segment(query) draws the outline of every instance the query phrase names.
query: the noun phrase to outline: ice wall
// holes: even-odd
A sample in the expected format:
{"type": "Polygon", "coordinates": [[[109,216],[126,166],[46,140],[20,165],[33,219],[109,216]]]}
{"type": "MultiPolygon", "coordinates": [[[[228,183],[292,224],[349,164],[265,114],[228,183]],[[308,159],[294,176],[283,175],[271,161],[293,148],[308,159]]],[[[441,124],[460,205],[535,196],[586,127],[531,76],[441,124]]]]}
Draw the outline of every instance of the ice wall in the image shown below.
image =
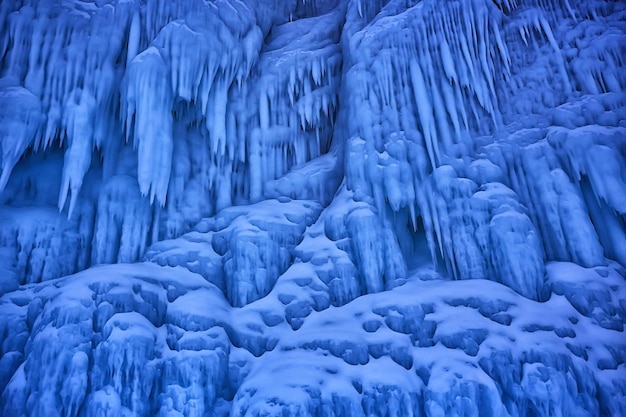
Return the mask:
{"type": "Polygon", "coordinates": [[[625,284],[626,248],[626,8],[621,2],[404,0],[16,1],[0,2],[0,412],[8,416],[559,416],[618,416],[626,406],[625,284]]]}
{"type": "MultiPolygon", "coordinates": [[[[621,141],[623,137],[622,42],[618,5],[587,4],[574,11],[568,2],[549,4],[490,4],[476,1],[433,3],[296,2],[292,4],[200,3],[75,3],[22,5],[12,1],[3,6],[5,60],[2,66],[3,144],[2,175],[3,199],[49,205],[56,190],[60,217],[98,217],[93,227],[75,231],[86,244],[88,264],[135,260],[155,241],[180,236],[202,218],[230,205],[284,196],[330,202],[345,170],[346,187],[382,214],[407,216],[415,229],[424,228],[433,260],[441,259],[448,273],[458,278],[499,276],[528,297],[545,298],[542,263],[547,260],[573,261],[589,267],[603,262],[603,255],[622,261],[624,207],[621,141]],[[42,183],[27,168],[13,172],[18,161],[34,164],[38,153],[52,154],[60,147],[64,154],[58,182],[24,196],[24,183],[42,183]],[[504,236],[510,227],[529,238],[517,243],[504,236]],[[533,261],[514,266],[516,251],[524,250],[533,261]],[[116,213],[116,204],[139,214],[135,220],[116,213]],[[515,194],[497,197],[490,190],[504,186],[515,194]],[[581,225],[574,230],[559,225],[562,217],[581,225]],[[469,210],[475,217],[459,226],[469,210]],[[91,190],[79,198],[85,181],[91,190]],[[116,35],[107,40],[103,27],[116,35]]],[[[12,270],[21,283],[62,276],[58,269],[28,277],[19,268],[12,270]]],[[[51,246],[42,236],[36,245],[51,246]]]]}
{"type": "MultiPolygon", "coordinates": [[[[342,62],[338,42],[345,6],[329,2],[198,2],[153,2],[6,2],[2,7],[2,108],[2,169],[0,188],[8,201],[25,198],[31,203],[49,205],[55,192],[61,217],[85,216],[82,210],[97,210],[98,222],[80,238],[94,241],[87,256],[94,263],[137,260],[148,243],[185,233],[200,219],[230,205],[285,194],[295,197],[297,187],[273,186],[294,166],[299,166],[326,153],[330,148],[342,62]],[[62,173],[58,183],[24,197],[23,182],[42,182],[37,177],[26,180],[14,168],[19,160],[32,165],[38,152],[50,153],[63,148],[64,162],[54,169],[62,173]],[[99,195],[82,189],[90,174],[94,180],[87,188],[103,188],[99,195]],[[137,214],[133,220],[118,213],[118,204],[137,214]],[[137,183],[139,194],[129,182],[129,176],[137,183]]],[[[339,183],[336,158],[326,158],[323,179],[307,187],[307,197],[328,201],[339,183]]],[[[64,275],[58,271],[30,279],[17,270],[18,282],[39,281],[64,275]]],[[[37,244],[48,246],[43,238],[37,244]]]]}
{"type": "MultiPolygon", "coordinates": [[[[601,225],[609,217],[620,242],[624,235],[624,213],[618,201],[624,190],[623,109],[614,102],[623,100],[624,74],[621,63],[624,35],[618,20],[623,11],[601,18],[589,4],[575,13],[567,2],[551,4],[507,4],[495,5],[473,2],[424,2],[406,9],[396,2],[389,2],[365,25],[357,16],[347,30],[354,32],[345,55],[351,64],[347,74],[350,131],[347,144],[346,179],[349,188],[355,189],[357,198],[373,202],[382,214],[388,205],[394,212],[409,209],[414,225],[424,224],[432,257],[442,256],[448,273],[458,278],[497,277],[524,295],[543,300],[550,294],[543,282],[545,260],[573,261],[588,266],[603,264],[603,253],[621,260],[613,249],[624,244],[611,241],[601,225]],[[603,82],[590,68],[597,66],[607,70],[607,65],[587,63],[589,57],[606,54],[610,82],[603,82]],[[607,41],[591,41],[589,29],[605,33],[607,41]],[[602,214],[592,206],[607,203],[611,207],[602,214]],[[616,179],[595,182],[585,179],[596,176],[616,179]],[[588,162],[596,152],[603,154],[592,163],[588,162]],[[593,171],[607,169],[614,173],[605,175],[593,171]],[[562,224],[578,224],[576,231],[562,224]],[[603,197],[608,182],[612,191],[603,197]],[[518,253],[526,256],[520,264],[518,253]]],[[[352,13],[362,16],[358,6],[352,13]]]]}

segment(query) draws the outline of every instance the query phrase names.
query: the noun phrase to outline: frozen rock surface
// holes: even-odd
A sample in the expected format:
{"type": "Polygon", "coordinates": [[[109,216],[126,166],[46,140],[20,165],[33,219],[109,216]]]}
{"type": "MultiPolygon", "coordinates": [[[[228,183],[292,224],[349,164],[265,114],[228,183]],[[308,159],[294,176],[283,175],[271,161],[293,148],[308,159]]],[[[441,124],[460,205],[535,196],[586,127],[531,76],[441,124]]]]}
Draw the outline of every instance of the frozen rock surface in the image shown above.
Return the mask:
{"type": "Polygon", "coordinates": [[[7,0],[0,3],[0,414],[7,417],[402,416],[622,416],[626,403],[626,5],[621,1],[517,0],[185,0],[7,0]]]}

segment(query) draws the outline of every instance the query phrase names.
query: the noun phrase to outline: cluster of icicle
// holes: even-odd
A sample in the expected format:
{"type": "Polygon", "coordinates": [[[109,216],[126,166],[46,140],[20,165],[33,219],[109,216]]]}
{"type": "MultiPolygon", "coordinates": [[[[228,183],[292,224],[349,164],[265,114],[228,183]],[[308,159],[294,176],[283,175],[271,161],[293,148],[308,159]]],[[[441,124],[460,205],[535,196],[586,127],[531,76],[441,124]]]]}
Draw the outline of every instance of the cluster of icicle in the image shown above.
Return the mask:
{"type": "MultiPolygon", "coordinates": [[[[409,257],[416,233],[423,229],[434,262],[442,262],[453,277],[498,279],[529,298],[544,299],[550,294],[544,284],[545,260],[573,261],[589,267],[603,263],[605,255],[624,262],[624,211],[623,142],[624,32],[611,20],[623,13],[617,4],[592,1],[574,9],[569,2],[472,1],[305,2],[249,4],[245,2],[72,2],[3,3],[0,17],[6,29],[2,34],[1,125],[3,202],[28,201],[48,205],[51,193],[58,191],[57,207],[74,220],[58,227],[80,229],[72,249],[91,252],[90,263],[125,262],[137,259],[152,242],[181,235],[201,219],[229,206],[278,196],[315,198],[328,204],[341,172],[345,170],[345,189],[378,213],[385,247],[397,245],[409,257]],[[28,164],[50,153],[42,162],[58,169],[58,149],[63,153],[59,181],[46,188],[28,164]],[[328,172],[317,176],[318,183],[304,178],[317,170],[304,167],[307,162],[328,172]],[[10,176],[21,159],[27,172],[10,176]],[[409,222],[415,234],[397,232],[409,222]]],[[[372,289],[406,275],[407,260],[370,267],[369,245],[354,244],[349,252],[372,289]]],[[[27,228],[17,226],[3,239],[20,240],[27,228]]],[[[50,241],[25,246],[47,247],[45,261],[54,264],[50,241]]],[[[33,281],[62,275],[58,272],[30,274],[33,281]]],[[[72,261],[79,269],[90,261],[72,261]]]]}
{"type": "MultiPolygon", "coordinates": [[[[88,216],[95,226],[80,235],[80,247],[91,246],[90,263],[134,261],[152,241],[182,234],[203,217],[236,203],[261,200],[266,194],[275,195],[274,187],[265,190],[267,182],[282,177],[291,167],[314,159],[329,150],[341,73],[341,55],[338,47],[342,9],[326,14],[336,6],[333,2],[260,2],[199,1],[172,2],[161,0],[153,2],[40,2],[4,2],[0,7],[2,63],[0,67],[1,157],[0,189],[4,203],[24,199],[35,205],[49,205],[52,199],[67,219],[62,227],[75,228],[88,216]],[[20,159],[25,167],[44,154],[52,184],[40,185],[44,181],[29,170],[14,173],[20,159]],[[313,12],[322,14],[311,31],[286,24],[270,34],[271,27],[313,12]],[[295,29],[305,35],[297,45],[286,42],[284,34],[295,29]],[[62,163],[48,161],[62,152],[62,163]],[[123,214],[136,211],[134,220],[123,214]]],[[[54,264],[51,242],[39,242],[34,245],[48,248],[46,263],[54,264]]],[[[32,281],[62,275],[58,274],[33,274],[32,281]]],[[[16,228],[10,241],[26,233],[16,228]]],[[[64,222],[47,215],[49,222],[64,222]]]]}
{"type": "MultiPolygon", "coordinates": [[[[422,2],[406,10],[398,1],[380,5],[369,24],[353,24],[345,61],[347,92],[349,135],[346,153],[346,182],[358,200],[370,202],[385,217],[399,223],[410,222],[417,232],[423,227],[434,262],[444,262],[447,272],[457,278],[496,278],[527,297],[546,300],[550,292],[544,281],[546,260],[570,261],[587,266],[604,264],[604,255],[626,261],[618,248],[626,247],[623,167],[626,163],[624,152],[624,90],[626,78],[623,68],[624,32],[613,19],[623,13],[616,4],[584,5],[574,12],[569,2],[422,2]]],[[[399,236],[400,245],[409,246],[413,243],[399,236]]],[[[360,9],[351,11],[358,16],[366,13],[360,9]]]]}

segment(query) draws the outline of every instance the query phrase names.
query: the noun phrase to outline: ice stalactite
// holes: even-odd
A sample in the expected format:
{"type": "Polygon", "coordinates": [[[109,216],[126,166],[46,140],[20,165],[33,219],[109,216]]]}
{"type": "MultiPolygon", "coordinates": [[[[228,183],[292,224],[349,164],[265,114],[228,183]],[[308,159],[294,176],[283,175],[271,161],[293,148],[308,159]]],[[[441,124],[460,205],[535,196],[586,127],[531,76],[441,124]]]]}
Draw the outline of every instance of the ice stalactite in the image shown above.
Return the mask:
{"type": "MultiPolygon", "coordinates": [[[[8,2],[3,5],[1,18],[8,30],[2,32],[2,114],[3,120],[1,189],[5,189],[10,180],[23,184],[24,180],[12,174],[18,161],[32,160],[31,153],[45,152],[60,146],[66,154],[58,184],[50,184],[58,190],[57,207],[71,219],[81,198],[94,208],[102,205],[96,192],[81,193],[88,174],[110,184],[127,175],[136,178],[140,195],[164,209],[141,211],[146,217],[138,222],[156,223],[141,231],[152,234],[124,243],[137,245],[128,251],[136,256],[119,253],[103,256],[98,248],[119,246],[111,231],[99,229],[120,219],[101,220],[82,240],[98,236],[91,258],[100,261],[116,259],[136,260],[148,241],[179,236],[202,218],[230,205],[277,194],[273,185],[265,183],[278,180],[294,166],[300,167],[329,151],[341,72],[341,56],[338,45],[343,4],[330,2],[267,2],[262,5],[226,1],[174,3],[159,1],[146,4],[131,2],[105,4],[72,2],[20,4],[8,2]],[[318,28],[296,45],[290,46],[290,40],[314,27],[318,28]],[[270,152],[250,152],[255,146],[274,150],[270,152]],[[134,159],[129,157],[127,143],[134,147],[134,159]],[[100,238],[110,236],[114,241],[103,243],[100,238]],[[313,10],[321,16],[308,18],[313,10]],[[289,15],[298,19],[289,23],[289,15]]],[[[328,202],[338,184],[336,163],[327,166],[328,174],[315,183],[315,196],[324,196],[328,202]],[[329,177],[335,184],[320,186],[329,177]]],[[[48,204],[47,195],[36,198],[40,204],[48,204]]],[[[143,197],[127,195],[138,202],[143,197]]]]}
{"type": "Polygon", "coordinates": [[[83,183],[83,179],[91,164],[91,157],[94,144],[94,130],[95,120],[94,113],[96,109],[94,98],[87,92],[74,91],[74,100],[69,101],[64,112],[64,123],[66,127],[68,146],[65,155],[63,174],[59,198],[59,209],[63,210],[68,195],[70,195],[70,202],[67,216],[71,218],[83,183]]]}
{"type": "Polygon", "coordinates": [[[518,194],[520,201],[528,208],[528,212],[542,237],[542,243],[548,260],[572,261],[589,267],[604,263],[604,254],[581,191],[574,181],[563,169],[568,164],[562,164],[553,148],[545,142],[536,143],[537,136],[542,137],[546,132],[539,129],[520,132],[505,146],[491,148],[487,153],[490,159],[501,166],[508,167],[508,180],[518,194]],[[525,137],[531,144],[523,153],[513,142],[521,137],[525,137]],[[566,226],[570,224],[580,225],[575,229],[566,226]]]}
{"type": "Polygon", "coordinates": [[[322,15],[298,20],[274,27],[266,39],[258,66],[259,70],[256,76],[248,81],[254,85],[247,100],[253,99],[258,102],[258,113],[253,113],[247,131],[240,132],[247,136],[247,145],[252,151],[248,154],[250,198],[255,201],[265,196],[265,182],[277,179],[286,174],[292,166],[299,166],[327,152],[330,147],[338,98],[342,64],[341,53],[338,44],[340,33],[340,24],[343,18],[343,6],[339,5],[322,15]],[[300,35],[295,40],[293,35],[300,35]]]}
{"type": "Polygon", "coordinates": [[[589,20],[580,20],[585,11],[574,11],[567,1],[551,4],[498,3],[498,8],[488,2],[450,2],[436,6],[428,1],[405,9],[391,2],[380,6],[378,16],[363,23],[362,13],[347,12],[358,22],[345,25],[354,33],[345,45],[350,119],[346,181],[356,198],[373,203],[384,217],[389,206],[394,213],[409,210],[415,227],[423,223],[433,260],[441,256],[448,272],[459,278],[496,278],[505,270],[519,285],[511,285],[527,296],[545,298],[542,263],[547,259],[579,262],[590,267],[604,263],[603,255],[620,258],[610,247],[621,247],[622,216],[616,190],[624,189],[618,168],[625,158],[620,150],[619,106],[615,106],[617,92],[623,84],[618,40],[624,36],[613,21],[599,15],[589,20]],[[608,221],[619,231],[610,235],[602,225],[608,212],[599,208],[590,213],[581,175],[586,182],[585,166],[597,166],[601,158],[613,185],[588,180],[594,194],[603,195],[608,187],[613,191],[598,199],[615,210],[616,218],[608,221]],[[473,193],[499,183],[512,190],[510,203],[493,202],[493,209],[509,207],[525,217],[524,225],[512,226],[512,217],[494,213],[484,215],[473,193]],[[515,266],[515,250],[497,252],[495,242],[512,242],[498,232],[499,228],[512,228],[514,234],[525,235],[534,267],[515,266]],[[589,131],[590,143],[604,144],[591,150],[579,140],[569,140],[575,132],[589,131]],[[575,64],[580,60],[598,67],[606,82],[575,64]],[[564,126],[567,133],[558,133],[538,127],[553,123],[564,126]],[[600,44],[584,30],[595,30],[605,35],[608,41],[600,44]],[[559,223],[567,218],[584,226],[575,232],[559,223]],[[547,91],[536,101],[542,78],[533,74],[546,74],[547,91]],[[475,230],[491,230],[483,240],[475,230]],[[574,41],[571,33],[581,33],[580,41],[574,41]],[[520,289],[532,281],[535,289],[520,289]],[[596,156],[593,163],[582,162],[596,156]],[[584,85],[592,79],[595,85],[584,85]],[[388,23],[393,15],[394,25],[388,23]]]}
{"type": "Polygon", "coordinates": [[[74,201],[80,187],[80,183],[89,165],[89,158],[95,146],[101,143],[103,138],[115,133],[115,122],[116,73],[115,62],[123,47],[124,31],[129,19],[128,13],[136,6],[132,3],[121,5],[115,14],[111,8],[98,8],[91,4],[68,3],[64,6],[54,3],[35,3],[21,7],[6,15],[7,31],[3,31],[4,43],[7,47],[2,76],[4,83],[21,85],[39,99],[39,112],[30,111],[30,117],[39,117],[35,122],[28,122],[39,132],[29,139],[27,146],[36,149],[46,150],[56,142],[67,140],[70,153],[79,157],[64,167],[65,185],[61,190],[59,204],[64,202],[71,183],[74,201]],[[94,132],[85,132],[86,127],[94,132]],[[95,110],[99,114],[90,116],[95,110]]]}
{"type": "MultiPolygon", "coordinates": [[[[347,144],[347,183],[349,188],[355,190],[357,198],[371,199],[381,214],[388,203],[394,212],[405,209],[410,210],[416,229],[422,216],[433,256],[438,241],[440,254],[447,260],[450,272],[456,275],[455,259],[474,258],[470,255],[465,256],[463,244],[459,240],[458,255],[453,257],[454,245],[449,234],[449,228],[457,229],[458,220],[448,223],[452,208],[436,206],[454,196],[445,194],[445,176],[440,178],[441,187],[429,187],[431,173],[454,158],[466,157],[474,151],[475,146],[469,139],[471,131],[487,133],[501,124],[494,81],[498,75],[508,73],[510,62],[508,51],[500,33],[501,17],[500,12],[475,2],[464,3],[450,2],[440,6],[428,3],[401,9],[391,1],[382,7],[379,15],[368,24],[368,30],[356,31],[346,46],[348,57],[359,57],[348,70],[350,118],[350,132],[354,136],[347,144]],[[401,30],[395,25],[391,26],[383,16],[394,16],[396,23],[401,22],[401,30]],[[355,117],[364,113],[368,117],[355,117]]],[[[459,277],[468,277],[469,269],[459,277]]],[[[458,200],[471,197],[471,192],[458,200]]]]}
{"type": "Polygon", "coordinates": [[[142,195],[149,195],[151,204],[156,199],[161,205],[165,204],[168,184],[171,170],[173,145],[172,130],[172,110],[174,97],[169,82],[169,71],[159,51],[154,47],[150,47],[134,58],[130,65],[126,76],[128,87],[125,92],[126,124],[127,136],[132,138],[138,153],[138,183],[142,195]]]}
{"type": "Polygon", "coordinates": [[[36,96],[23,87],[12,86],[3,89],[0,96],[1,122],[0,141],[1,149],[1,163],[0,190],[4,190],[13,169],[22,155],[33,142],[39,129],[42,118],[40,111],[40,103],[36,96]]]}

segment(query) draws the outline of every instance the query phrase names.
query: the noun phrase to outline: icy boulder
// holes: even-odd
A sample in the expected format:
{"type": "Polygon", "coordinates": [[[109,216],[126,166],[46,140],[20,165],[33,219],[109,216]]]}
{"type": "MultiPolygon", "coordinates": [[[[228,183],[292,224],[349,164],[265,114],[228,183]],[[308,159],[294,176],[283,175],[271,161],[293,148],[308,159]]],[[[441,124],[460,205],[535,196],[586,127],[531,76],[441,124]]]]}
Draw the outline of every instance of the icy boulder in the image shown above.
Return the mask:
{"type": "Polygon", "coordinates": [[[146,255],[147,259],[155,261],[160,265],[183,266],[201,274],[208,280],[224,290],[227,297],[234,306],[243,306],[268,294],[278,278],[294,260],[294,249],[302,239],[305,229],[317,219],[321,210],[319,204],[310,201],[282,199],[280,200],[268,200],[248,206],[233,207],[223,210],[213,217],[204,220],[196,226],[196,230],[173,241],[164,241],[154,245],[146,255]]]}
{"type": "Polygon", "coordinates": [[[94,264],[122,262],[129,262],[135,260],[145,250],[150,236],[148,232],[151,226],[151,209],[147,200],[140,197],[137,192],[137,187],[132,178],[124,176],[112,177],[102,188],[95,220],[96,231],[94,236],[92,252],[92,260],[94,264]]]}
{"type": "MultiPolygon", "coordinates": [[[[228,297],[235,306],[241,306],[264,296],[269,292],[278,276],[287,269],[293,260],[292,250],[299,242],[305,229],[319,214],[319,206],[311,202],[278,204],[271,200],[258,204],[253,216],[238,217],[237,219],[227,220],[229,226],[215,234],[212,243],[215,250],[223,256],[224,270],[228,297]]],[[[234,209],[222,213],[215,219],[218,223],[233,212],[241,211],[234,209]]]]}
{"type": "MultiPolygon", "coordinates": [[[[268,329],[268,335],[281,335],[277,345],[258,359],[235,397],[233,405],[236,415],[421,415],[426,411],[427,415],[548,415],[573,412],[582,415],[615,414],[624,400],[623,392],[611,400],[596,396],[596,386],[588,381],[598,378],[617,382],[618,374],[611,370],[621,368],[621,354],[611,346],[620,338],[621,330],[600,330],[594,320],[582,314],[562,295],[553,295],[549,302],[541,303],[521,298],[503,285],[486,281],[422,281],[413,276],[409,282],[388,292],[364,296],[345,306],[311,314],[297,332],[285,334],[275,330],[280,324],[268,329]],[[587,331],[593,331],[597,338],[592,348],[583,348],[587,343],[587,331]],[[607,361],[607,354],[618,362],[607,361]]],[[[583,279],[590,279],[595,274],[606,275],[598,284],[614,301],[623,289],[623,282],[616,291],[609,289],[621,279],[619,268],[608,267],[592,270],[578,269],[577,274],[583,279]]],[[[572,272],[566,263],[551,266],[551,276],[566,279],[572,272]]],[[[269,302],[252,303],[243,310],[248,314],[270,307],[269,302]]],[[[615,393],[620,389],[611,382],[602,389],[615,393]]],[[[623,315],[623,307],[614,311],[623,315]]],[[[423,271],[422,279],[430,274],[423,271]]]]}
{"type": "Polygon", "coordinates": [[[547,269],[554,293],[548,302],[537,302],[521,297],[504,285],[485,280],[448,281],[426,267],[409,276],[404,284],[387,291],[366,295],[340,307],[325,306],[301,316],[299,328],[280,318],[290,308],[289,299],[302,298],[302,290],[314,296],[315,283],[301,281],[297,288],[280,284],[267,296],[240,308],[230,306],[220,289],[184,269],[143,264],[97,267],[76,275],[5,294],[0,300],[2,346],[1,405],[4,415],[106,415],[298,415],[423,415],[480,415],[519,416],[533,414],[618,415],[626,400],[622,377],[625,360],[622,336],[625,318],[623,268],[616,264],[588,269],[568,263],[551,263],[547,269]]]}
{"type": "Polygon", "coordinates": [[[203,415],[205,410],[212,409],[218,397],[224,397],[230,344],[224,329],[228,321],[227,304],[219,290],[196,275],[180,269],[163,268],[147,264],[95,268],[79,276],[71,276],[44,287],[34,295],[29,289],[13,293],[2,305],[2,315],[13,323],[11,330],[3,325],[2,370],[2,415],[77,415],[81,409],[89,415],[126,415],[149,416],[157,414],[159,409],[168,407],[188,415],[203,415]],[[212,300],[210,313],[202,306],[212,300]],[[33,331],[33,339],[24,337],[28,331],[33,331]],[[23,304],[27,297],[32,297],[30,303],[23,304]],[[49,366],[44,376],[38,373],[49,366]],[[52,391],[45,387],[60,387],[52,391]]]}
{"type": "Polygon", "coordinates": [[[0,254],[0,270],[3,274],[0,286],[0,294],[10,288],[14,289],[20,284],[34,283],[47,279],[60,277],[70,274],[75,270],[85,268],[89,261],[85,256],[89,241],[75,230],[93,221],[92,217],[83,218],[81,222],[70,221],[55,210],[50,208],[27,208],[17,209],[4,206],[0,212],[0,245],[4,247],[0,254]]]}

